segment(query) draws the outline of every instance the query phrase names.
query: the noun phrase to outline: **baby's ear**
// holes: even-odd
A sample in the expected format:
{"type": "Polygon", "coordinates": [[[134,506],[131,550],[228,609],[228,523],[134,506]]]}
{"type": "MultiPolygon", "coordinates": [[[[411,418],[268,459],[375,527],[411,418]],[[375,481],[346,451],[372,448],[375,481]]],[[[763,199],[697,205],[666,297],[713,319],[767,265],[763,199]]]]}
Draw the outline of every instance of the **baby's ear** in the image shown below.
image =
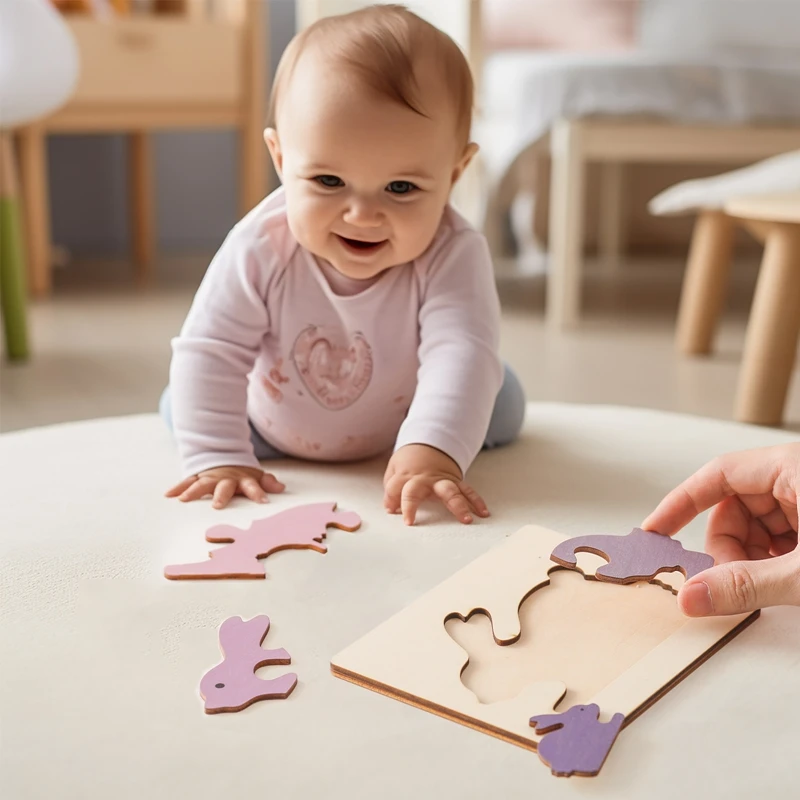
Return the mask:
{"type": "Polygon", "coordinates": [[[275,170],[280,180],[282,180],[282,166],[283,156],[277,132],[274,128],[266,128],[264,132],[264,139],[271,156],[275,170]]]}
{"type": "Polygon", "coordinates": [[[451,185],[455,185],[473,158],[479,150],[479,146],[475,142],[470,142],[465,148],[454,168],[451,179],[451,185]]]}

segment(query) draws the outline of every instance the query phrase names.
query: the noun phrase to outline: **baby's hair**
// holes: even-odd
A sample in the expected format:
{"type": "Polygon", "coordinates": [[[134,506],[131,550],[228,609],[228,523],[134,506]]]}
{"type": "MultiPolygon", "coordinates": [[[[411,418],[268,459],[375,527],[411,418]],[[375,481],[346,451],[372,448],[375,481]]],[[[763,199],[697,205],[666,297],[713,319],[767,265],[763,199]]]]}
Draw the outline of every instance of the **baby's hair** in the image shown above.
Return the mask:
{"type": "Polygon", "coordinates": [[[268,123],[270,127],[277,127],[277,110],[296,66],[302,55],[308,47],[318,48],[333,61],[353,70],[365,84],[380,95],[395,101],[423,116],[429,116],[419,102],[420,91],[414,73],[415,62],[421,57],[431,57],[438,65],[444,86],[453,103],[459,140],[466,146],[469,140],[473,102],[473,79],[465,56],[450,37],[403,6],[392,4],[377,4],[347,14],[322,18],[296,35],[282,55],[275,75],[269,107],[268,123]]]}

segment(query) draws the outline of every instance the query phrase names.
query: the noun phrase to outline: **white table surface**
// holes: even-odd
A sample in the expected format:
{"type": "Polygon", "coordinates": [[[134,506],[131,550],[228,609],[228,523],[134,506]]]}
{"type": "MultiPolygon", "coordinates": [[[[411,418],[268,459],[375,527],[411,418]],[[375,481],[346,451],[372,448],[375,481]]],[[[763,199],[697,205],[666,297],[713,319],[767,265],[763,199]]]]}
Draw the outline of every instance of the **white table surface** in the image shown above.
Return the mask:
{"type": "MultiPolygon", "coordinates": [[[[0,436],[0,796],[6,800],[292,798],[530,798],[535,797],[796,798],[800,736],[800,609],[772,609],[622,732],[599,778],[554,779],[535,754],[332,677],[330,657],[524,524],[538,523],[569,534],[630,531],[680,479],[719,452],[790,441],[789,433],[683,416],[619,408],[544,404],[531,406],[523,438],[512,447],[481,455],[470,476],[494,510],[491,520],[463,528],[432,508],[424,525],[410,530],[382,511],[381,462],[327,466],[282,462],[273,466],[291,490],[264,509],[242,500],[218,513],[205,502],[183,505],[161,496],[179,474],[174,446],[157,417],[150,415],[56,426],[0,436]],[[330,499],[361,514],[366,522],[358,533],[330,531],[328,554],[286,550],[266,559],[267,580],[169,582],[161,576],[165,564],[204,558],[204,530],[219,521],[247,528],[251,520],[293,505],[330,499]],[[204,715],[198,692],[199,677],[219,659],[216,628],[229,615],[251,616],[267,613],[274,623],[264,646],[287,648],[294,660],[290,669],[299,673],[299,684],[288,700],[260,702],[237,714],[204,715]]],[[[704,520],[695,521],[680,537],[688,547],[701,547],[704,520]]]]}

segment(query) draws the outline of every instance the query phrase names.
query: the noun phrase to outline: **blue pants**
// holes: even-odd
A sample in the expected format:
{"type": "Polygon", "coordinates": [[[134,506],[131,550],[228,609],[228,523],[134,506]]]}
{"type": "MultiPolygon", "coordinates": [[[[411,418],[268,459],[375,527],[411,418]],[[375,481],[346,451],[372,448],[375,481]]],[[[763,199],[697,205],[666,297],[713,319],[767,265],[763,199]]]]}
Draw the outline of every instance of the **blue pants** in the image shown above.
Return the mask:
{"type": "MultiPolygon", "coordinates": [[[[523,389],[515,373],[505,364],[504,380],[497,397],[483,447],[489,449],[509,444],[518,436],[524,420],[525,408],[525,398],[523,389]]],[[[264,440],[257,430],[250,423],[251,439],[257,460],[267,460],[285,458],[286,456],[264,440]]],[[[169,386],[162,393],[159,405],[159,412],[170,430],[172,430],[172,418],[169,386]]]]}

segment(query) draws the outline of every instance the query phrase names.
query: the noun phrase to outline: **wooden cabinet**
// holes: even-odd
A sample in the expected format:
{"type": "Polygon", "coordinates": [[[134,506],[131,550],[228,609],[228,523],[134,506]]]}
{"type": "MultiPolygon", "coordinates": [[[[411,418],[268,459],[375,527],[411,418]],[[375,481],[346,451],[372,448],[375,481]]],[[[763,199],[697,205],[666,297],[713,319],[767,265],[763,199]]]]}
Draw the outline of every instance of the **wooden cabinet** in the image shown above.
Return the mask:
{"type": "Polygon", "coordinates": [[[240,212],[245,213],[262,199],[267,192],[266,149],[262,138],[268,84],[265,38],[267,0],[210,0],[206,3],[185,3],[176,13],[140,15],[101,21],[83,15],[67,18],[80,48],[81,72],[74,96],[58,113],[19,132],[20,167],[28,250],[30,292],[37,297],[48,294],[51,288],[50,214],[47,183],[46,136],[52,133],[74,133],[121,132],[129,134],[130,220],[138,279],[147,280],[154,257],[156,234],[150,135],[153,131],[180,128],[231,127],[239,133],[240,212]]]}

